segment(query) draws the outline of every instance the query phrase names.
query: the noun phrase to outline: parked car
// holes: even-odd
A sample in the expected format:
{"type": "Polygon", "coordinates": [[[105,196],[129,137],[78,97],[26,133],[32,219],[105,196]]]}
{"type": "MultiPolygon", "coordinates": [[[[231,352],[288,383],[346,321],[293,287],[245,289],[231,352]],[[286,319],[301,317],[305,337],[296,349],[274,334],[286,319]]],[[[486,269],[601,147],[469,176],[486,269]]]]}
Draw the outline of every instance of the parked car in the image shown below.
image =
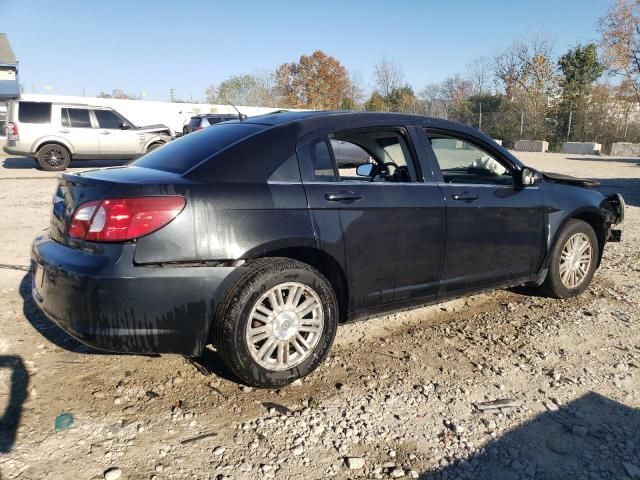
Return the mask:
{"type": "Polygon", "coordinates": [[[130,159],[142,155],[171,141],[170,129],[165,125],[136,126],[115,110],[107,107],[47,102],[11,101],[8,109],[7,141],[3,149],[8,154],[33,157],[42,169],[49,171],[58,171],[65,170],[72,159],[130,159]]]}
{"type": "Polygon", "coordinates": [[[195,135],[188,135],[125,166],[62,175],[55,193],[50,232],[35,239],[32,249],[33,297],[44,313],[76,338],[92,347],[118,352],[199,354],[211,342],[227,366],[245,383],[259,387],[278,387],[311,373],[327,356],[339,323],[428,304],[488,289],[527,284],[554,298],[572,297],[586,290],[601,260],[606,241],[620,241],[621,231],[613,228],[624,219],[624,201],[619,194],[603,196],[592,181],[535,171],[477,130],[449,121],[394,113],[293,112],[222,123],[195,135]],[[367,152],[371,161],[354,168],[342,168],[331,139],[350,143],[367,152]]]}
{"type": "Polygon", "coordinates": [[[239,119],[237,114],[202,114],[200,115],[195,115],[191,117],[189,122],[183,127],[183,136],[198,130],[226,121],[239,119]]]}

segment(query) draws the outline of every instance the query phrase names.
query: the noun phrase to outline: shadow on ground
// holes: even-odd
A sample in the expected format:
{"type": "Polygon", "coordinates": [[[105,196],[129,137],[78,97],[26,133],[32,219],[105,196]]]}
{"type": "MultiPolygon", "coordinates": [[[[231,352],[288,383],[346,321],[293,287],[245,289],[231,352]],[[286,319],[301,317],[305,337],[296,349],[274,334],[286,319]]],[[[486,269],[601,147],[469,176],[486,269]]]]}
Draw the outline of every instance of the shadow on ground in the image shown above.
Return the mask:
{"type": "Polygon", "coordinates": [[[627,205],[640,206],[640,170],[638,178],[611,178],[593,179],[601,184],[596,189],[607,195],[620,192],[623,196],[627,205]]]}
{"type": "Polygon", "coordinates": [[[568,156],[566,160],[571,160],[589,162],[601,162],[624,163],[636,164],[640,165],[640,158],[628,157],[630,158],[615,157],[585,156],[568,156]]]}
{"type": "MultiPolygon", "coordinates": [[[[549,480],[554,479],[640,479],[640,410],[631,408],[596,393],[591,392],[555,411],[544,413],[533,420],[505,434],[497,440],[487,445],[475,456],[453,462],[439,471],[425,473],[421,479],[517,480],[522,479],[549,480]]],[[[489,417],[493,414],[483,413],[478,416],[489,417]]]]}
{"type": "MultiPolygon", "coordinates": [[[[97,168],[126,165],[130,160],[72,160],[69,166],[71,168],[97,168]]],[[[7,169],[39,169],[37,162],[34,159],[25,157],[8,157],[3,160],[2,166],[7,169]]]]}
{"type": "Polygon", "coordinates": [[[18,356],[8,355],[0,355],[0,371],[7,369],[11,370],[8,392],[3,388],[0,392],[0,396],[8,396],[8,399],[0,398],[0,405],[4,405],[4,411],[0,411],[0,454],[9,452],[15,443],[17,430],[21,417],[23,404],[26,398],[26,394],[29,382],[29,376],[22,359],[18,356]]]}

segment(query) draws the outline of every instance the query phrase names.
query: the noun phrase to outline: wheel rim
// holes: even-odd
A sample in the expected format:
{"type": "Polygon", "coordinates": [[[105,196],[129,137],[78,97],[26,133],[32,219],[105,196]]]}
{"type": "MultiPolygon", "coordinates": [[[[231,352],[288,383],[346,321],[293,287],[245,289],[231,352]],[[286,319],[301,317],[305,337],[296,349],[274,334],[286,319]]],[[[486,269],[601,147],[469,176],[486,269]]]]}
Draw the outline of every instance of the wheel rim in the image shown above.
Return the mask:
{"type": "Polygon", "coordinates": [[[319,296],[308,286],[294,281],[277,285],[261,296],[252,308],[246,329],[245,336],[248,348],[253,359],[261,366],[270,370],[287,370],[299,364],[312,354],[320,339],[324,328],[324,313],[319,296]]]}
{"type": "Polygon", "coordinates": [[[559,268],[560,277],[564,286],[570,289],[576,288],[582,284],[586,277],[589,271],[592,259],[592,246],[590,238],[585,233],[576,233],[569,238],[566,242],[561,253],[559,268]]]}
{"type": "Polygon", "coordinates": [[[59,167],[63,165],[64,161],[65,153],[62,147],[49,147],[44,153],[43,155],[45,163],[52,167],[59,167]]]}

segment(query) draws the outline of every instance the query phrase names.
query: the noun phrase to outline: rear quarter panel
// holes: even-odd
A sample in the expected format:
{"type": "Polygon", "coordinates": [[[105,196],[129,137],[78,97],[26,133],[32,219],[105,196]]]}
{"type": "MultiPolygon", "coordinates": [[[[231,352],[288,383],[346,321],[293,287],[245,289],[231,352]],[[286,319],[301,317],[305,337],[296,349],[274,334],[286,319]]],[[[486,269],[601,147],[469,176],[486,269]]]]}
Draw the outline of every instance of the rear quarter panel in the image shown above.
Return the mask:
{"type": "Polygon", "coordinates": [[[134,259],[137,264],[176,262],[191,262],[253,258],[280,248],[307,246],[313,247],[315,242],[305,195],[302,185],[294,183],[221,183],[188,187],[184,193],[188,203],[184,211],[171,223],[159,231],[139,240],[134,259]]]}

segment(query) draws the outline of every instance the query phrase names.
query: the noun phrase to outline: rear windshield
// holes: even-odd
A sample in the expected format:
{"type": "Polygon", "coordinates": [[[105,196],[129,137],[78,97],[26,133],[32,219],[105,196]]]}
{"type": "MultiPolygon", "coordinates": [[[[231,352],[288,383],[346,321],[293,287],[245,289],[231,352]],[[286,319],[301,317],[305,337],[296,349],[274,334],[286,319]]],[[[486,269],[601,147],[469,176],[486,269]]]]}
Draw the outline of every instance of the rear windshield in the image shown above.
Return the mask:
{"type": "Polygon", "coordinates": [[[131,165],[182,174],[209,157],[228,146],[265,128],[263,125],[236,123],[222,123],[190,135],[185,136],[173,141],[168,144],[145,155],[134,161],[131,165]]]}
{"type": "Polygon", "coordinates": [[[19,102],[18,115],[18,121],[22,123],[50,123],[52,103],[26,102],[22,102],[19,102]]]}

